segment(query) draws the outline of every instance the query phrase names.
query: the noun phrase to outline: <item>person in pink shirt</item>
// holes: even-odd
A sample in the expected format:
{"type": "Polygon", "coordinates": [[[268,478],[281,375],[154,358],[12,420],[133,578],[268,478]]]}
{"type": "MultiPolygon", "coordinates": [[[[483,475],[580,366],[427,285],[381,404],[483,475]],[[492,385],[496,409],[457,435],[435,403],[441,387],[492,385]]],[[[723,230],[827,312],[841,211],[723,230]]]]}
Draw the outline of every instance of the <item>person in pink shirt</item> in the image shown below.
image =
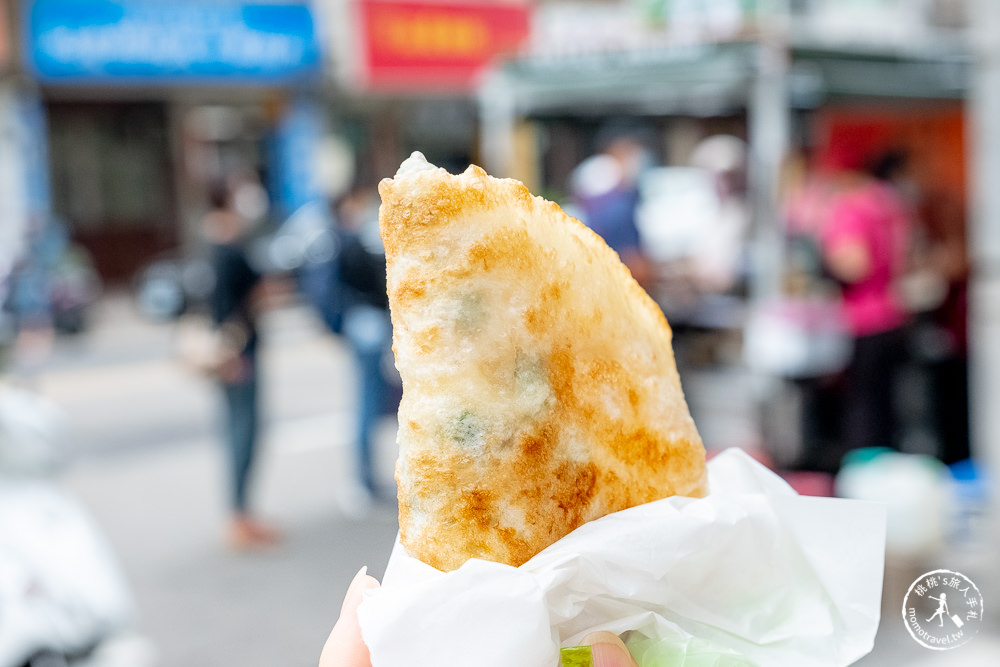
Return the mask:
{"type": "Polygon", "coordinates": [[[854,338],[853,356],[846,372],[846,394],[844,398],[843,440],[847,449],[877,446],[898,447],[894,402],[896,376],[904,359],[906,312],[897,294],[896,285],[906,270],[911,222],[911,218],[907,205],[891,182],[891,173],[902,166],[901,157],[889,155],[881,163],[874,176],[855,174],[855,181],[835,198],[821,236],[824,257],[828,270],[842,283],[842,305],[845,321],[854,338]]]}

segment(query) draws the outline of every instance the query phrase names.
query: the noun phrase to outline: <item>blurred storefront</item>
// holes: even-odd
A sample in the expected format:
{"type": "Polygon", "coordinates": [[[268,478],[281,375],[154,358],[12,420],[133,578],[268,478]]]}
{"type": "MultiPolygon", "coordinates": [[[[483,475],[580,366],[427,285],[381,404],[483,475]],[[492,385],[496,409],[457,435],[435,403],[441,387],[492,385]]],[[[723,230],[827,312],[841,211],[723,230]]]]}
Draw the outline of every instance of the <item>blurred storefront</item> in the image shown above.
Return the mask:
{"type": "Polygon", "coordinates": [[[395,172],[401,159],[414,150],[422,150],[432,162],[460,171],[478,159],[479,123],[475,99],[476,86],[485,68],[497,58],[517,52],[529,33],[534,3],[527,0],[325,0],[319,3],[328,39],[335,94],[328,96],[332,130],[340,134],[353,148],[358,159],[356,181],[370,185],[395,172]]]}
{"type": "MultiPolygon", "coordinates": [[[[591,149],[585,137],[609,118],[633,117],[658,130],[658,157],[671,164],[686,161],[695,142],[709,134],[727,132],[749,138],[753,160],[777,169],[790,147],[805,146],[821,151],[830,125],[874,116],[893,139],[908,135],[907,146],[918,150],[919,119],[950,118],[948,140],[956,138],[953,122],[960,123],[969,61],[963,34],[956,27],[956,2],[938,1],[914,5],[886,0],[845,3],[823,1],[776,3],[738,0],[698,3],[646,0],[642,2],[560,2],[543,4],[536,12],[527,55],[507,61],[494,71],[479,91],[483,158],[491,170],[524,178],[542,188],[563,189],[571,167],[591,149]],[[524,133],[534,134],[534,141],[523,142],[524,133]]],[[[961,161],[961,146],[946,149],[951,166],[961,161]]]]}
{"type": "Polygon", "coordinates": [[[943,0],[915,5],[887,0],[841,3],[818,0],[784,3],[729,1],[694,3],[648,0],[636,3],[557,2],[537,9],[527,54],[495,67],[479,90],[483,162],[490,171],[523,179],[535,189],[565,196],[573,167],[594,150],[596,130],[613,118],[651,129],[651,146],[661,164],[688,165],[695,144],[713,134],[732,134],[747,140],[757,296],[765,297],[779,290],[781,275],[779,189],[789,156],[802,149],[818,155],[828,151],[831,136],[863,125],[878,134],[878,148],[905,150],[920,165],[919,184],[964,201],[965,193],[964,101],[970,62],[959,3],[943,0]]]}
{"type": "MultiPolygon", "coordinates": [[[[714,338],[727,346],[725,354],[707,357],[744,363],[745,356],[730,352],[757,307],[789,296],[790,283],[783,197],[791,159],[805,153],[820,161],[846,138],[863,143],[869,153],[896,150],[909,157],[908,184],[935,207],[920,211],[948,235],[964,238],[968,155],[966,102],[972,65],[965,28],[964,3],[945,0],[911,3],[892,0],[760,2],[739,0],[697,3],[648,0],[641,2],[548,2],[537,8],[528,52],[494,68],[479,90],[482,160],[489,171],[525,180],[533,190],[569,201],[572,169],[595,150],[600,128],[612,122],[642,127],[659,164],[689,168],[696,145],[712,135],[730,135],[747,141],[747,195],[746,282],[744,291],[722,295],[675,289],[676,273],[668,267],[653,292],[673,323],[732,330],[734,338],[714,338]]],[[[660,225],[691,226],[679,208],[674,216],[662,214],[660,225]]]]}
{"type": "Polygon", "coordinates": [[[21,68],[42,101],[48,148],[51,214],[65,222],[72,236],[89,249],[105,281],[126,282],[141,265],[160,252],[196,244],[198,220],[208,180],[236,169],[258,177],[281,198],[288,161],[279,157],[288,136],[281,131],[283,119],[299,100],[315,93],[320,80],[322,58],[310,3],[304,2],[102,0],[23,0],[18,6],[21,49],[21,68]]]}
{"type": "Polygon", "coordinates": [[[307,201],[336,195],[353,181],[371,185],[392,172],[410,150],[422,150],[445,167],[461,168],[477,158],[478,122],[475,100],[477,76],[493,58],[516,50],[529,31],[532,4],[526,0],[469,1],[461,0],[175,0],[23,0],[12,4],[20,47],[16,66],[42,103],[43,143],[49,147],[47,196],[53,215],[65,221],[73,237],[89,248],[105,281],[124,282],[153,257],[164,252],[189,252],[198,244],[197,226],[208,181],[219,174],[240,170],[260,177],[271,199],[268,222],[278,224],[307,201]]]}

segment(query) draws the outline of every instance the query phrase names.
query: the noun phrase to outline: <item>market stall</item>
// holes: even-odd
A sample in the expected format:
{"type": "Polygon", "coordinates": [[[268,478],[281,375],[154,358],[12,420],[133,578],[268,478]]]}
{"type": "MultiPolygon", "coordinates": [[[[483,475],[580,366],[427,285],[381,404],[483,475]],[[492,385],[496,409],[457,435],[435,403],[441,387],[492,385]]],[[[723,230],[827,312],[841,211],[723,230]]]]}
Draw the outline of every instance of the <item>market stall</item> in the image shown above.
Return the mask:
{"type": "MultiPolygon", "coordinates": [[[[741,346],[748,322],[759,309],[787,297],[788,259],[782,199],[788,161],[801,150],[822,156],[836,136],[856,136],[859,128],[875,125],[878,139],[871,147],[904,150],[919,168],[911,171],[916,187],[962,206],[965,199],[965,98],[971,58],[960,41],[944,39],[907,46],[896,43],[836,46],[801,35],[793,30],[760,24],[754,34],[732,41],[690,44],[659,44],[641,49],[523,57],[504,62],[492,70],[480,88],[481,160],[490,172],[522,178],[536,191],[559,193],[561,174],[552,170],[552,151],[576,150],[572,160],[584,155],[564,134],[548,131],[573,118],[585,132],[598,126],[602,119],[627,117],[638,119],[660,132],[659,157],[666,162],[685,159],[684,151],[710,132],[740,135],[747,142],[747,196],[746,281],[743,290],[701,296],[696,307],[670,312],[675,304],[654,294],[673,324],[731,333],[741,346]]],[[[827,367],[814,359],[829,352],[821,337],[799,331],[803,374],[826,372],[827,367]]],[[[750,370],[782,379],[796,370],[765,365],[750,370]]],[[[797,433],[792,444],[777,446],[791,459],[802,446],[803,433],[797,433]]],[[[745,354],[710,355],[710,363],[745,362],[745,354]]],[[[762,404],[775,399],[771,389],[764,391],[762,404]]],[[[949,224],[965,226],[964,216],[958,214],[949,224]]]]}

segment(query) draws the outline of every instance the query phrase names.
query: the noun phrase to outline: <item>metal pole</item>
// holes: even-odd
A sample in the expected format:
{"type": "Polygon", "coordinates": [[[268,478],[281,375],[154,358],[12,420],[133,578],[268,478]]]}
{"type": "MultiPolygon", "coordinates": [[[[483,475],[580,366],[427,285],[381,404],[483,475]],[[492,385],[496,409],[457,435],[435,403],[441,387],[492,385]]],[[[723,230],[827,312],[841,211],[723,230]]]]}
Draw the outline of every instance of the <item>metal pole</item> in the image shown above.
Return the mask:
{"type": "Polygon", "coordinates": [[[493,71],[488,74],[486,79],[480,88],[478,98],[480,123],[480,151],[479,160],[483,168],[490,174],[500,177],[510,176],[513,167],[514,145],[515,109],[512,86],[503,71],[493,71]]]}
{"type": "Polygon", "coordinates": [[[973,269],[970,281],[969,325],[970,347],[970,412],[973,455],[986,466],[993,480],[1000,479],[1000,180],[1000,48],[1000,3],[995,0],[976,0],[969,5],[974,59],[968,103],[968,147],[971,174],[969,248],[973,269]]]}
{"type": "Polygon", "coordinates": [[[760,36],[758,42],[757,71],[752,84],[749,112],[750,185],[753,216],[753,229],[751,254],[752,268],[750,287],[751,302],[757,303],[773,298],[779,293],[782,270],[782,228],[779,218],[779,174],[788,149],[790,116],[787,86],[787,77],[789,56],[787,28],[787,14],[781,1],[762,4],[758,17],[760,36]]]}

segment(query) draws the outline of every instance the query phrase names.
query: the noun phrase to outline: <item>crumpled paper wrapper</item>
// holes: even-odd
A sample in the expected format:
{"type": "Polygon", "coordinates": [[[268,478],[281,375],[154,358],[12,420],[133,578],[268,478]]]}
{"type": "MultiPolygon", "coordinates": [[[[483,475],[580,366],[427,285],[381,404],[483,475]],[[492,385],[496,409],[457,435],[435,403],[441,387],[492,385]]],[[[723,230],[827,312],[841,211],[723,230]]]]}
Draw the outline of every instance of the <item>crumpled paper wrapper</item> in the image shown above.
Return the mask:
{"type": "MultiPolygon", "coordinates": [[[[798,496],[782,479],[738,449],[724,451],[708,463],[711,494],[703,499],[670,498],[621,511],[585,524],[517,568],[473,558],[454,572],[443,573],[409,556],[397,541],[380,590],[369,593],[358,611],[364,639],[370,649],[374,667],[417,665],[496,667],[556,667],[561,647],[576,645],[590,631],[630,632],[630,646],[646,647],[650,655],[698,657],[697,665],[759,665],[763,667],[828,667],[851,664],[871,650],[879,622],[885,544],[885,512],[881,505],[851,500],[798,496]]],[[[681,664],[648,658],[640,665],[681,664]]]]}

